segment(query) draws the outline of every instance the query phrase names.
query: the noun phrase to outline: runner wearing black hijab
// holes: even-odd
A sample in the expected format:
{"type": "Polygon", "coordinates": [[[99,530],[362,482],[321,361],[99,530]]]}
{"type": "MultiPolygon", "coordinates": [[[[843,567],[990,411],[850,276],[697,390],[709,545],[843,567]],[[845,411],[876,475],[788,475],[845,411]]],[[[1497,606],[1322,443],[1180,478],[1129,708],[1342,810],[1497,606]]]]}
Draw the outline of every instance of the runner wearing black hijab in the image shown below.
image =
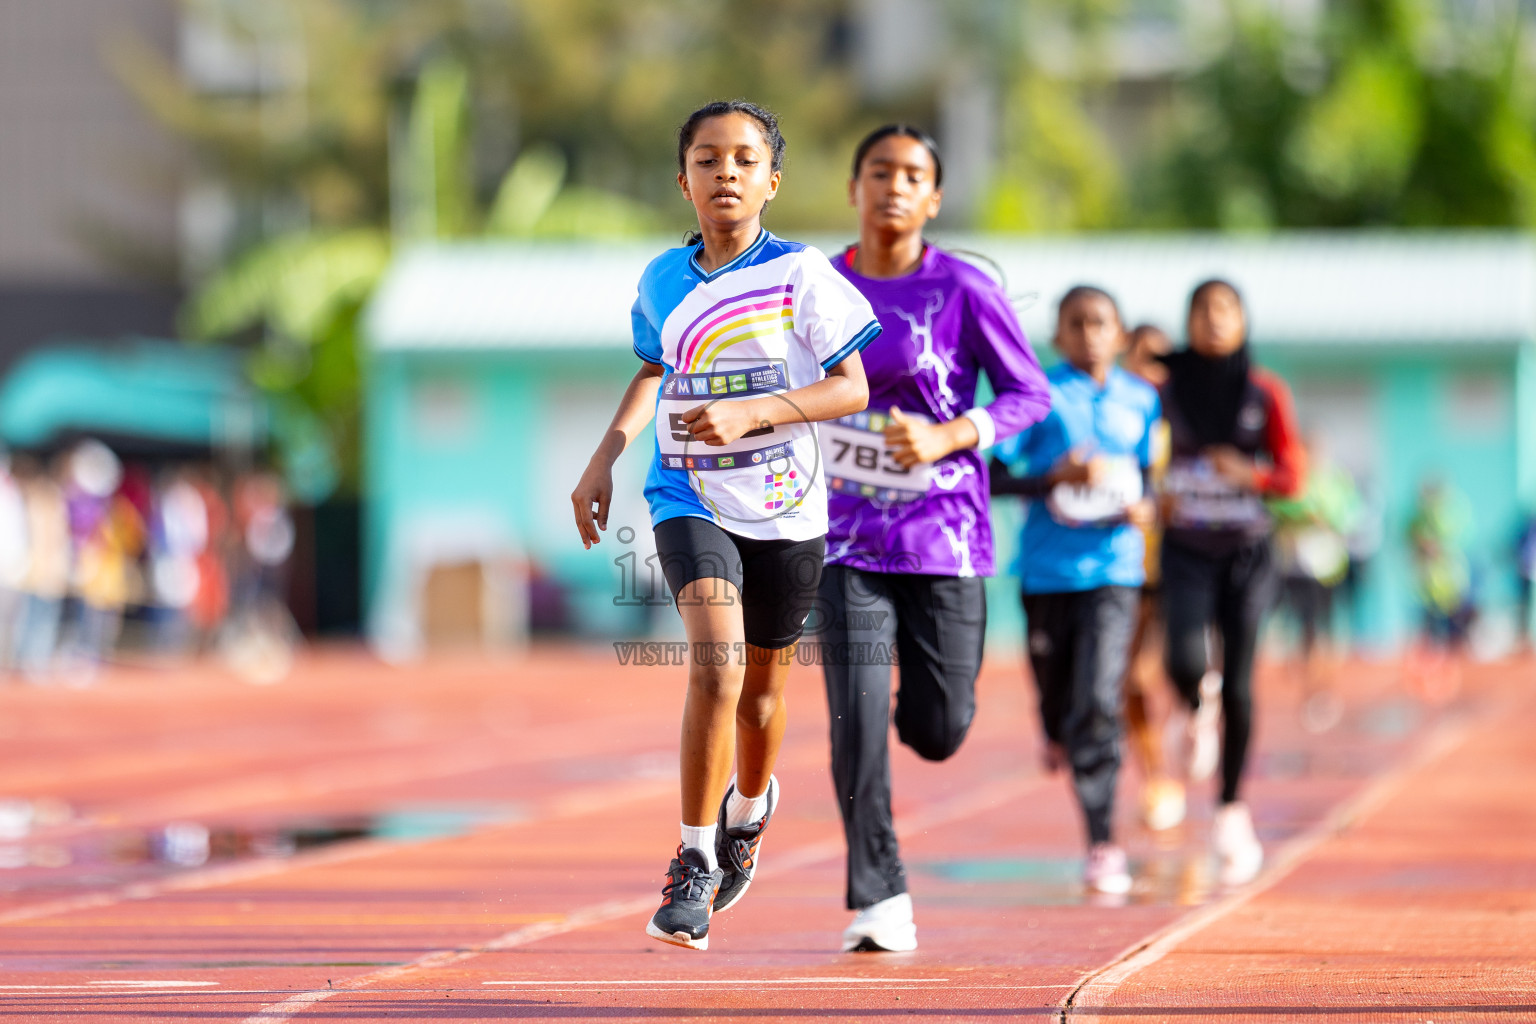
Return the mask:
{"type": "Polygon", "coordinates": [[[1170,677],[1191,709],[1200,708],[1200,682],[1208,668],[1206,629],[1214,623],[1222,639],[1222,786],[1213,834],[1223,885],[1239,885],[1254,878],[1264,857],[1240,790],[1252,725],[1252,674],[1261,619],[1273,602],[1278,580],[1270,547],[1273,525],[1264,498],[1299,494],[1304,482],[1305,462],[1289,390],[1281,379],[1251,364],[1245,310],[1237,289],[1225,280],[1207,280],[1192,292],[1189,308],[1187,348],[1165,357],[1169,377],[1162,387],[1163,410],[1170,429],[1170,461],[1164,483],[1163,597],[1167,626],[1166,666],[1170,677]]]}

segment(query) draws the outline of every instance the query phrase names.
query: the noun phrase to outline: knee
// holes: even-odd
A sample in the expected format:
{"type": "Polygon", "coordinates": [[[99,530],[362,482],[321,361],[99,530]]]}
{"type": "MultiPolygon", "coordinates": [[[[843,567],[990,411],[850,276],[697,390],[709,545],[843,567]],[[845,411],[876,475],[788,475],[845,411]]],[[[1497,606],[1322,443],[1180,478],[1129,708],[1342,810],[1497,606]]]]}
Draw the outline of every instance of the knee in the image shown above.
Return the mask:
{"type": "Polygon", "coordinates": [[[898,718],[897,729],[900,740],[926,761],[944,761],[956,753],[967,735],[973,716],[973,709],[967,708],[963,712],[935,718],[921,723],[915,723],[898,718]]]}
{"type": "Polygon", "coordinates": [[[1207,670],[1207,658],[1203,633],[1195,632],[1192,639],[1184,638],[1171,638],[1165,649],[1165,668],[1170,678],[1187,699],[1195,695],[1200,680],[1207,670]]]}
{"type": "Polygon", "coordinates": [[[760,730],[766,728],[778,712],[780,705],[780,697],[776,694],[742,694],[737,705],[736,717],[738,724],[749,729],[760,730]]]}
{"type": "Polygon", "coordinates": [[[690,698],[714,704],[738,700],[743,684],[743,672],[735,665],[695,665],[690,672],[688,685],[690,698]]]}

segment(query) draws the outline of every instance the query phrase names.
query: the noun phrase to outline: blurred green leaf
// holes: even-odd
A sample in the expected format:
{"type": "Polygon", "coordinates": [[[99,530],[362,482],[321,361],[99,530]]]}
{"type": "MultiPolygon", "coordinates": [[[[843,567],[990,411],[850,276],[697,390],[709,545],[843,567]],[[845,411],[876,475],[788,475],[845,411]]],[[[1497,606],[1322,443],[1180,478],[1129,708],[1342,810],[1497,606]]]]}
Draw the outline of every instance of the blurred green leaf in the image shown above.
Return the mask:
{"type": "Polygon", "coordinates": [[[307,233],[281,237],[254,248],[230,266],[215,274],[194,294],[183,314],[184,327],[194,337],[221,338],[264,325],[292,341],[310,345],[339,309],[368,295],[388,264],[390,247],[386,234],[378,228],[359,228],[344,231],[307,233]]]}
{"type": "Polygon", "coordinates": [[[518,157],[504,177],[486,221],[486,233],[490,235],[527,236],[554,202],[566,180],[568,163],[558,148],[547,144],[537,144],[527,148],[518,157]]]}

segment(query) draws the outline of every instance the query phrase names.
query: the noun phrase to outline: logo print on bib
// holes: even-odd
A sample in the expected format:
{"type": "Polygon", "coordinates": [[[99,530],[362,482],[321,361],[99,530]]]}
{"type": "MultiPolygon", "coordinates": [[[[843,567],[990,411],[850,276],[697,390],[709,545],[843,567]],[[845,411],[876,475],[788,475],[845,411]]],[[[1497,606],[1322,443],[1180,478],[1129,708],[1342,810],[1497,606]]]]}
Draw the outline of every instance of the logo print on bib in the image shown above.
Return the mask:
{"type": "Polygon", "coordinates": [[[769,472],[765,474],[765,492],[764,509],[771,511],[783,508],[787,500],[797,502],[804,496],[804,489],[800,486],[797,471],[792,469],[782,473],[769,472]]]}

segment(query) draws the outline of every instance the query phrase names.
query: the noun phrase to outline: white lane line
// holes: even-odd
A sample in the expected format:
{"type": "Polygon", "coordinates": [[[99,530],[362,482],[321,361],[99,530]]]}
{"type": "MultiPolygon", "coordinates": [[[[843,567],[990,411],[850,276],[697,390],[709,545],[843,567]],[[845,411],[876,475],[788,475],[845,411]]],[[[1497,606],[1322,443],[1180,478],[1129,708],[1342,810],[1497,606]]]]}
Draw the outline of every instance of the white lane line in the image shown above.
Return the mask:
{"type": "MultiPolygon", "coordinates": [[[[525,945],[542,939],[652,910],[658,902],[654,894],[623,900],[616,900],[580,908],[561,921],[540,922],[517,928],[481,945],[463,949],[435,951],[410,962],[334,983],[332,988],[303,993],[267,1007],[245,1019],[244,1024],[269,1024],[290,1019],[314,1004],[344,992],[360,990],[413,973],[454,965],[483,954],[525,945]]],[[[909,832],[980,813],[1015,799],[1027,791],[1044,785],[1047,780],[1040,776],[1012,777],[897,819],[897,828],[909,832]]],[[[795,847],[781,857],[766,859],[764,870],[792,870],[843,855],[845,841],[840,837],[795,847]]]]}
{"type": "Polygon", "coordinates": [[[0,990],[9,991],[76,991],[103,992],[118,988],[136,991],[151,989],[176,990],[194,987],[216,986],[221,983],[214,981],[192,981],[105,980],[88,982],[81,984],[42,984],[26,985],[0,984],[0,990]]]}
{"type": "Polygon", "coordinates": [[[1088,975],[1062,999],[1059,1021],[1100,1024],[1099,1011],[1109,1007],[1109,997],[1130,977],[1161,960],[1183,942],[1278,884],[1318,847],[1384,805],[1415,773],[1442,757],[1465,741],[1477,726],[1485,724],[1492,714],[1466,717],[1439,725],[1414,753],[1337,807],[1315,824],[1282,845],[1256,882],[1169,924],[1123,952],[1106,966],[1088,975]]]}

